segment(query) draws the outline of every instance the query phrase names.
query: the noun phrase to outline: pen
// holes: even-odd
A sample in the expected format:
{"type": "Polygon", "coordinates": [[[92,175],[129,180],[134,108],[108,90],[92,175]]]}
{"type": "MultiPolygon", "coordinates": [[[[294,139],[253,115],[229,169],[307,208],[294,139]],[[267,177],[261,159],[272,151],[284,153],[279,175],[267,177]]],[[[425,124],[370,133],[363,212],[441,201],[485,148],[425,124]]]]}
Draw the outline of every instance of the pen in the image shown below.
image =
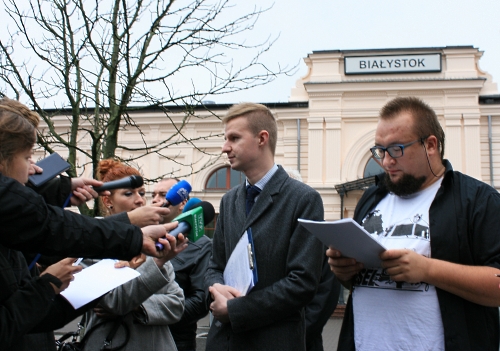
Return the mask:
{"type": "Polygon", "coordinates": [[[73,264],[73,266],[79,265],[83,259],[84,258],[78,258],[78,260],[77,258],[73,264]]]}

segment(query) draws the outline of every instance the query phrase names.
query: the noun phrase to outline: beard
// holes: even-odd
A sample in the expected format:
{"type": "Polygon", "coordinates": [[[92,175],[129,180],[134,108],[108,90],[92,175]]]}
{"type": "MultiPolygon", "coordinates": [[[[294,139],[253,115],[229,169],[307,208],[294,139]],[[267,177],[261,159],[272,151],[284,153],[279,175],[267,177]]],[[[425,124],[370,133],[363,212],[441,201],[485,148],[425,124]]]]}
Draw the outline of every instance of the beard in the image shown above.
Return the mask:
{"type": "Polygon", "coordinates": [[[426,178],[425,176],[419,177],[418,178],[412,175],[408,174],[403,174],[402,178],[396,183],[391,180],[390,176],[386,173],[384,178],[387,189],[391,192],[398,196],[402,196],[402,197],[411,195],[419,191],[424,182],[425,182],[426,178]]]}

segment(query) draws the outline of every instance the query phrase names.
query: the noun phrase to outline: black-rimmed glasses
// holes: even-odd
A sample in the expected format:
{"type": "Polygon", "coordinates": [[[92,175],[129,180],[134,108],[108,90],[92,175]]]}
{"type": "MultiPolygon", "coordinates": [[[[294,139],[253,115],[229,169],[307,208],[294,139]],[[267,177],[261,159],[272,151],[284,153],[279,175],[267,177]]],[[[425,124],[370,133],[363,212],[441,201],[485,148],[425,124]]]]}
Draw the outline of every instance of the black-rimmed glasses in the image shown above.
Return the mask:
{"type": "Polygon", "coordinates": [[[403,156],[404,154],[404,149],[420,141],[424,141],[427,137],[423,137],[425,138],[420,138],[416,140],[406,144],[397,144],[391,145],[387,147],[377,146],[370,148],[370,152],[371,151],[374,158],[379,159],[383,159],[385,156],[385,152],[386,152],[393,158],[398,158],[403,156]]]}

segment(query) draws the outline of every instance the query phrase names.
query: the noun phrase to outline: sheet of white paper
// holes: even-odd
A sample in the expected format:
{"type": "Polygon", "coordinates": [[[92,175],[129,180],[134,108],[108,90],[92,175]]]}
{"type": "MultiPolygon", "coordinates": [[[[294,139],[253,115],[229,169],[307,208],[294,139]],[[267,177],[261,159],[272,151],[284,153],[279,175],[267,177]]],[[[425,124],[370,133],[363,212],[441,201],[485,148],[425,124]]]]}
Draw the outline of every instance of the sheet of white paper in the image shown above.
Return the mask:
{"type": "Polygon", "coordinates": [[[247,232],[245,231],[237,245],[233,251],[226,265],[223,275],[225,284],[235,288],[244,296],[253,285],[253,272],[250,268],[249,262],[248,249],[249,242],[247,232]]]}
{"type": "Polygon", "coordinates": [[[70,303],[76,309],[101,296],[113,289],[140,275],[136,270],[126,267],[122,268],[113,268],[116,260],[108,259],[104,259],[74,275],[75,279],[70,284],[68,288],[61,293],[70,303]]]}
{"type": "Polygon", "coordinates": [[[351,218],[347,218],[341,220],[328,222],[324,221],[320,222],[301,219],[297,221],[319,239],[327,246],[331,246],[340,251],[343,256],[354,258],[359,262],[363,263],[366,268],[377,268],[381,266],[381,262],[379,255],[387,249],[375,240],[367,231],[351,218]]]}

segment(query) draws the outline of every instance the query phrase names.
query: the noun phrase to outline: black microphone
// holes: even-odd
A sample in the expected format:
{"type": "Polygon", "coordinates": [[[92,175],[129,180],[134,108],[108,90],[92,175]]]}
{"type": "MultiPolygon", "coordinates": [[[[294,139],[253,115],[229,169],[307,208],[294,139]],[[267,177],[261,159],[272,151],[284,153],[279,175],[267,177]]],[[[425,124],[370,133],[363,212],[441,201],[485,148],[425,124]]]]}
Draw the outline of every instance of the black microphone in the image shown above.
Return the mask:
{"type": "Polygon", "coordinates": [[[108,190],[121,189],[126,188],[130,188],[134,189],[140,187],[144,184],[142,176],[133,175],[128,177],[117,180],[104,183],[102,186],[93,188],[95,191],[100,192],[108,190]]]}
{"type": "MultiPolygon", "coordinates": [[[[212,204],[205,201],[201,201],[190,210],[176,217],[173,221],[179,221],[178,226],[168,233],[176,238],[179,233],[183,233],[193,243],[204,235],[204,226],[211,222],[215,216],[215,210],[212,204]]],[[[155,244],[158,251],[163,250],[163,246],[160,242],[155,244]]]]}

